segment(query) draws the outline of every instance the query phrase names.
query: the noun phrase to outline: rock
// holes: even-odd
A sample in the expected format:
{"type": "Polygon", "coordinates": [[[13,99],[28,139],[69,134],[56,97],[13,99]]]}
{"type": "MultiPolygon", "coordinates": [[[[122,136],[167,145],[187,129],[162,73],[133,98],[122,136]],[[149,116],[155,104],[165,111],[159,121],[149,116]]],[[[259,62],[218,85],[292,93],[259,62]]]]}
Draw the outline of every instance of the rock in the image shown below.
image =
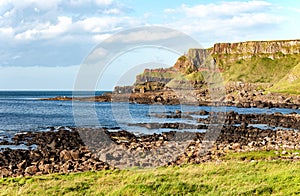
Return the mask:
{"type": "Polygon", "coordinates": [[[282,155],[286,155],[287,153],[287,151],[282,151],[281,153],[282,155]]]}
{"type": "Polygon", "coordinates": [[[208,115],[210,113],[204,110],[200,110],[198,114],[201,115],[208,115]]]}
{"type": "Polygon", "coordinates": [[[241,128],[244,129],[246,129],[248,125],[248,123],[244,122],[241,123],[241,128]]]}
{"type": "Polygon", "coordinates": [[[17,164],[18,169],[21,170],[25,169],[27,165],[27,161],[25,160],[23,160],[23,161],[17,164]]]}
{"type": "Polygon", "coordinates": [[[235,150],[239,150],[241,147],[240,143],[235,143],[233,144],[232,145],[232,149],[235,150]]]}
{"type": "Polygon", "coordinates": [[[54,166],[51,164],[40,164],[38,167],[40,171],[44,174],[49,174],[53,173],[54,169],[54,166]]]}
{"type": "Polygon", "coordinates": [[[12,173],[8,168],[4,167],[0,167],[0,177],[2,178],[6,177],[11,176],[12,173]]]}
{"type": "Polygon", "coordinates": [[[73,162],[72,161],[68,161],[66,162],[62,165],[61,169],[63,172],[64,173],[68,173],[74,170],[73,162]]]}
{"type": "Polygon", "coordinates": [[[37,173],[38,169],[36,166],[30,166],[25,169],[25,174],[33,175],[37,173]]]}
{"type": "MultiPolygon", "coordinates": [[[[273,130],[268,129],[264,130],[248,126],[248,123],[276,124],[276,126],[284,126],[299,127],[299,120],[296,114],[239,114],[232,111],[225,114],[217,112],[211,112],[212,117],[224,115],[225,124],[216,137],[205,138],[217,140],[209,149],[203,148],[210,145],[210,143],[203,141],[205,133],[194,133],[173,131],[157,134],[137,136],[127,131],[109,131],[101,129],[102,132],[96,129],[93,133],[100,133],[107,134],[119,148],[114,150],[110,149],[106,151],[98,147],[92,152],[84,145],[77,131],[67,131],[62,128],[57,132],[34,133],[22,134],[15,138],[17,142],[25,142],[38,144],[38,150],[12,150],[8,149],[0,152],[0,175],[5,176],[35,175],[62,172],[62,173],[107,169],[111,166],[101,161],[99,157],[104,157],[103,160],[118,161],[124,165],[153,166],[160,166],[167,163],[160,159],[165,153],[163,146],[173,150],[177,148],[172,142],[176,141],[193,140],[183,155],[178,155],[178,159],[168,161],[170,165],[186,163],[199,163],[209,161],[216,161],[227,152],[238,151],[246,152],[260,150],[277,150],[300,149],[300,133],[295,131],[273,130]],[[146,152],[150,152],[156,149],[160,149],[156,155],[156,158],[149,158],[146,152]],[[144,162],[139,162],[130,158],[131,156],[135,156],[145,160],[144,162]],[[55,140],[57,144],[50,146],[44,144],[50,144],[55,140]],[[233,124],[241,124],[241,126],[233,126],[233,124]]],[[[155,124],[147,123],[151,127],[165,127],[177,129],[184,129],[195,128],[189,124],[181,123],[167,123],[155,124]]],[[[201,118],[199,122],[206,124],[213,122],[211,117],[206,118],[201,118]]],[[[295,161],[298,155],[293,153],[291,156],[295,161]]],[[[286,156],[279,156],[274,159],[286,158],[286,156]]],[[[207,125],[202,125],[198,128],[207,128],[207,125]]],[[[89,130],[81,130],[86,133],[89,130]]],[[[88,135],[89,139],[94,135],[88,135]]]]}
{"type": "Polygon", "coordinates": [[[79,160],[80,158],[80,154],[79,150],[72,150],[71,149],[70,154],[72,158],[72,160],[79,160]]]}
{"type": "Polygon", "coordinates": [[[179,110],[175,110],[175,114],[180,114],[183,113],[179,110]]]}
{"type": "Polygon", "coordinates": [[[60,153],[59,157],[61,161],[62,160],[65,161],[72,160],[72,156],[70,151],[66,150],[62,150],[60,153]]]}

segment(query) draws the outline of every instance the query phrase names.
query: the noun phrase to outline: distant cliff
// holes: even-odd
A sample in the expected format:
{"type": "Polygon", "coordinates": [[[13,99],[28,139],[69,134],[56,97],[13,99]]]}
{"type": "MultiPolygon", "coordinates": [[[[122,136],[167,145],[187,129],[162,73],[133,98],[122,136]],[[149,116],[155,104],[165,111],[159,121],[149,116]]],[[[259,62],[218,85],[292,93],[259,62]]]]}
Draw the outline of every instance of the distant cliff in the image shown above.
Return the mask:
{"type": "Polygon", "coordinates": [[[235,43],[220,43],[214,44],[214,45],[211,51],[212,54],[246,54],[253,55],[266,54],[270,54],[272,55],[277,53],[288,54],[299,54],[300,52],[300,40],[282,40],[278,41],[251,41],[235,43]]]}
{"type": "Polygon", "coordinates": [[[252,41],[233,43],[216,43],[212,48],[204,49],[190,49],[186,55],[190,60],[194,66],[198,67],[204,66],[204,62],[205,62],[208,56],[213,57],[216,62],[224,62],[219,65],[220,66],[226,63],[231,63],[235,61],[248,59],[254,56],[262,57],[266,57],[272,59],[282,58],[286,55],[290,54],[291,55],[300,54],[300,40],[281,40],[277,41],[252,41]]]}
{"type": "Polygon", "coordinates": [[[252,41],[233,43],[216,43],[213,47],[205,49],[191,48],[185,55],[178,58],[173,67],[166,69],[147,69],[136,77],[136,84],[146,82],[150,82],[152,81],[165,83],[168,87],[168,83],[182,83],[187,80],[192,81],[193,84],[203,84],[205,79],[204,74],[213,70],[216,72],[220,72],[225,83],[230,82],[264,83],[275,84],[281,80],[281,83],[293,69],[297,65],[300,63],[300,40],[279,40],[275,41],[252,41]]]}

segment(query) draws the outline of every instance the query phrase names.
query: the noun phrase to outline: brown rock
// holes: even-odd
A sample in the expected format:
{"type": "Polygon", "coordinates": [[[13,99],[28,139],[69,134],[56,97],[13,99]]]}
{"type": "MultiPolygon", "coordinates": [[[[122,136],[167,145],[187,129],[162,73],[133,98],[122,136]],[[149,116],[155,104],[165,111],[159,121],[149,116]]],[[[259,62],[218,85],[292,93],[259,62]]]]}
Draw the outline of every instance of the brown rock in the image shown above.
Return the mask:
{"type": "Polygon", "coordinates": [[[18,169],[20,169],[21,170],[26,168],[27,164],[26,160],[23,160],[23,161],[17,164],[18,169]]]}
{"type": "Polygon", "coordinates": [[[233,144],[232,145],[232,149],[235,150],[241,149],[241,147],[240,143],[235,143],[233,144]]]}
{"type": "Polygon", "coordinates": [[[73,160],[79,160],[80,158],[80,154],[78,150],[71,150],[70,153],[73,160]]]}
{"type": "Polygon", "coordinates": [[[26,168],[25,171],[26,174],[33,175],[37,173],[38,172],[38,168],[35,166],[30,166],[26,168]]]}
{"type": "Polygon", "coordinates": [[[0,176],[1,178],[11,176],[12,172],[8,169],[4,167],[0,168],[0,176]]]}
{"type": "Polygon", "coordinates": [[[60,155],[60,160],[65,161],[72,160],[72,156],[70,152],[71,151],[65,150],[63,150],[61,151],[59,157],[60,155]]]}

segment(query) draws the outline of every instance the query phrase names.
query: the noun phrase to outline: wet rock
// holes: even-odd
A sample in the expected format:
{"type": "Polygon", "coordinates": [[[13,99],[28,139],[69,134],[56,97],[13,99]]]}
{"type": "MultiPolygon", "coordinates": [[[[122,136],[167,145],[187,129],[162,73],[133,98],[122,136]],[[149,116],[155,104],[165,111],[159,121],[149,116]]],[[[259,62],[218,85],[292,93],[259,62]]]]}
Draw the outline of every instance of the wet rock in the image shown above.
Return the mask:
{"type": "Polygon", "coordinates": [[[179,110],[175,110],[175,114],[180,114],[183,113],[179,110]]]}

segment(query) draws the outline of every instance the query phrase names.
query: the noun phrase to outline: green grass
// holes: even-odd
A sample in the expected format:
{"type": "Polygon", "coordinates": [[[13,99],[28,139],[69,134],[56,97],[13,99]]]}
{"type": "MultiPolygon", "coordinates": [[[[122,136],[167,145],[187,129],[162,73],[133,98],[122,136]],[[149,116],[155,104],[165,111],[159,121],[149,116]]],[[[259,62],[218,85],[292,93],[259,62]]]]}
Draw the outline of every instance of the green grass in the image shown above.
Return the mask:
{"type": "Polygon", "coordinates": [[[186,76],[185,78],[190,81],[196,81],[194,82],[198,81],[196,82],[204,81],[204,78],[202,73],[200,72],[193,72],[187,75],[186,76]]]}
{"type": "MultiPolygon", "coordinates": [[[[271,59],[266,55],[254,56],[250,58],[243,59],[237,60],[237,59],[241,58],[241,55],[234,54],[230,55],[213,56],[216,60],[219,67],[225,70],[222,75],[225,82],[234,81],[238,81],[254,83],[272,83],[274,84],[281,81],[280,84],[285,85],[285,81],[288,76],[287,74],[296,74],[296,76],[299,76],[299,71],[300,55],[296,54],[291,54],[285,55],[281,53],[279,54],[274,54],[278,57],[275,59],[271,59]]],[[[188,72],[188,74],[184,74],[168,72],[147,72],[140,75],[145,75],[153,77],[168,78],[174,78],[179,80],[183,77],[188,80],[193,81],[201,81],[205,80],[205,73],[195,72],[188,72]]],[[[178,61],[182,60],[183,57],[179,57],[178,61]]],[[[299,81],[292,84],[298,85],[299,81]]]]}
{"type": "Polygon", "coordinates": [[[145,76],[159,78],[177,78],[182,76],[182,74],[177,72],[173,73],[175,72],[145,72],[139,75],[141,76],[145,76]]]}
{"type": "MultiPolygon", "coordinates": [[[[155,78],[168,78],[173,79],[166,85],[171,88],[180,86],[184,88],[185,86],[190,87],[192,83],[204,81],[204,82],[221,84],[229,82],[235,82],[239,81],[247,83],[258,83],[275,84],[272,88],[266,90],[273,92],[293,94],[300,94],[300,54],[290,54],[286,55],[282,53],[273,54],[277,57],[273,60],[267,55],[258,55],[242,59],[243,55],[247,56],[252,54],[248,54],[229,54],[215,55],[213,56],[216,60],[218,67],[225,71],[221,74],[217,73],[211,73],[208,71],[197,72],[188,67],[183,73],[177,72],[146,72],[140,75],[143,76],[149,76],[155,78]]],[[[177,60],[180,61],[186,61],[187,59],[184,55],[177,60]]]]}
{"type": "MultiPolygon", "coordinates": [[[[213,162],[196,165],[188,165],[172,167],[162,167],[154,169],[137,169],[108,171],[90,172],[71,174],[55,174],[42,176],[28,177],[8,178],[0,179],[1,195],[271,195],[292,195],[300,194],[300,162],[284,161],[267,161],[263,160],[254,162],[244,161],[240,161],[242,156],[249,158],[254,154],[233,153],[227,156],[227,160],[219,163],[213,162]]],[[[256,152],[254,159],[272,155],[272,151],[268,152],[256,152]]]]}
{"type": "MultiPolygon", "coordinates": [[[[254,57],[248,59],[231,62],[227,62],[219,65],[225,69],[223,76],[225,81],[238,81],[254,83],[273,83],[273,84],[278,82],[290,72],[292,68],[294,68],[300,61],[300,55],[284,55],[283,57],[276,59],[272,60],[271,58],[254,56],[254,57]]],[[[226,58],[230,58],[230,56],[226,57],[223,57],[226,62],[226,58]]]]}
{"type": "Polygon", "coordinates": [[[293,94],[300,94],[300,63],[299,63],[287,73],[285,77],[284,77],[278,82],[270,89],[268,89],[272,92],[286,93],[293,94]]]}
{"type": "Polygon", "coordinates": [[[243,161],[248,160],[246,161],[257,160],[274,160],[280,158],[287,158],[291,156],[291,154],[295,153],[299,153],[300,155],[300,150],[286,150],[284,154],[283,153],[282,154],[283,150],[277,150],[279,151],[271,150],[269,151],[254,151],[248,152],[232,153],[228,153],[223,157],[221,158],[224,160],[234,160],[243,161]]]}

